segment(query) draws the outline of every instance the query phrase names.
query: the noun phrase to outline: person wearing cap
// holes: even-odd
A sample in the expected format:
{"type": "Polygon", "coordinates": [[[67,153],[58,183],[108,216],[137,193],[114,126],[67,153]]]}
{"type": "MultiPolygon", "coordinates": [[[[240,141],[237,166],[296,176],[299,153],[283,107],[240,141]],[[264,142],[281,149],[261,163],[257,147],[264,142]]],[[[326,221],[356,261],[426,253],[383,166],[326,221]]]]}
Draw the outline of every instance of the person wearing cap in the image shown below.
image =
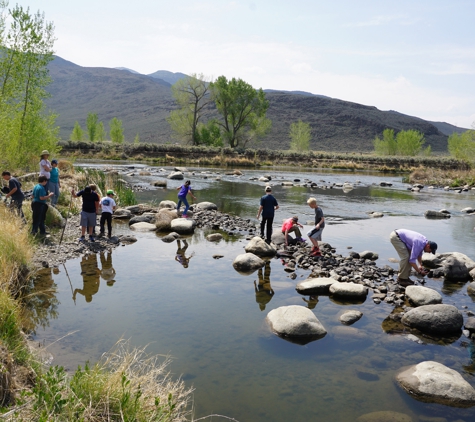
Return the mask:
{"type": "Polygon", "coordinates": [[[25,197],[21,189],[21,184],[16,178],[12,177],[10,171],[2,171],[2,178],[8,182],[8,188],[5,187],[6,191],[1,190],[6,193],[5,200],[11,196],[11,201],[12,208],[16,210],[18,214],[22,219],[25,224],[26,222],[22,209],[23,202],[25,197]]]}
{"type": "Polygon", "coordinates": [[[404,284],[412,284],[412,282],[409,278],[411,267],[420,275],[425,275],[429,272],[422,266],[422,254],[425,252],[435,254],[437,249],[437,245],[435,242],[427,240],[427,238],[421,234],[417,232],[405,229],[397,229],[390,233],[390,240],[393,246],[396,250],[400,258],[399,266],[400,268],[397,283],[404,284]]]}
{"type": "Polygon", "coordinates": [[[296,238],[294,239],[298,242],[306,242],[304,241],[306,240],[301,237],[301,233],[299,228],[303,228],[303,226],[299,223],[298,222],[298,216],[294,216],[290,218],[286,220],[285,220],[282,226],[282,233],[284,234],[285,240],[285,244],[287,247],[289,239],[288,233],[295,232],[296,238]]]}
{"type": "Polygon", "coordinates": [[[259,219],[262,213],[262,219],[260,225],[260,229],[261,237],[264,238],[264,230],[266,227],[266,244],[271,244],[272,228],[275,212],[279,207],[278,202],[272,194],[272,190],[270,186],[266,186],[265,191],[265,195],[261,197],[260,202],[260,206],[257,215],[257,219],[259,219]]]}
{"type": "Polygon", "coordinates": [[[59,176],[58,161],[55,159],[51,161],[51,169],[49,173],[50,177],[48,183],[48,190],[54,194],[51,199],[51,206],[56,207],[59,198],[60,192],[60,185],[59,176]]]}
{"type": "MultiPolygon", "coordinates": [[[[40,176],[44,176],[46,177],[48,182],[49,182],[51,169],[52,169],[51,163],[48,158],[49,158],[50,153],[46,150],[41,151],[40,168],[39,174],[40,176]]],[[[46,185],[45,189],[48,190],[48,185],[46,185]]]]}
{"type": "Polygon", "coordinates": [[[80,221],[81,231],[81,236],[79,240],[81,242],[85,242],[85,237],[86,229],[88,230],[89,238],[91,242],[95,241],[93,234],[94,229],[96,224],[96,215],[99,209],[99,198],[97,194],[93,192],[90,186],[86,186],[84,189],[76,193],[74,189],[72,189],[71,193],[73,197],[82,197],[82,208],[80,221]]]}
{"type": "Polygon", "coordinates": [[[101,199],[100,204],[101,204],[102,212],[100,220],[100,231],[99,236],[105,236],[105,224],[107,221],[108,231],[108,237],[111,238],[112,234],[112,215],[116,208],[116,201],[112,198],[116,195],[113,190],[109,189],[107,192],[107,196],[101,199]]]}

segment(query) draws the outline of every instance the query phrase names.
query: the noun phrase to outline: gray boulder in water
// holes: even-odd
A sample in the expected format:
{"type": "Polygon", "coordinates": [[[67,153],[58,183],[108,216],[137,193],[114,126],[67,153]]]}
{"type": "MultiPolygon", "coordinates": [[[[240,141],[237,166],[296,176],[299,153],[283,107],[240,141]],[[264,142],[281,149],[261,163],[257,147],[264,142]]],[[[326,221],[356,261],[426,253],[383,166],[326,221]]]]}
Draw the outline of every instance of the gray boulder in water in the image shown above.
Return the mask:
{"type": "Polygon", "coordinates": [[[432,210],[427,210],[424,214],[425,218],[430,219],[444,219],[452,217],[450,216],[452,215],[443,212],[432,210]]]}
{"type": "Polygon", "coordinates": [[[437,403],[455,407],[471,407],[475,405],[475,390],[459,373],[437,362],[431,361],[426,361],[402,370],[396,377],[398,383],[406,392],[414,398],[423,402],[437,403]]]}
{"type": "Polygon", "coordinates": [[[251,274],[255,271],[265,266],[265,262],[260,258],[252,253],[244,253],[246,254],[241,254],[236,257],[233,263],[234,269],[239,272],[247,275],[251,274]]]}
{"type": "Polygon", "coordinates": [[[416,306],[421,306],[433,304],[438,304],[442,303],[442,296],[436,291],[432,289],[426,287],[418,286],[408,286],[405,291],[405,295],[410,301],[410,302],[416,306]]]}
{"type": "Polygon", "coordinates": [[[425,305],[410,310],[402,317],[401,322],[405,325],[419,330],[424,333],[445,336],[460,332],[463,325],[463,316],[455,306],[442,304],[437,304],[433,305],[425,305]]]}
{"type": "Polygon", "coordinates": [[[264,240],[259,237],[255,236],[250,241],[245,247],[245,251],[263,257],[271,257],[276,255],[276,249],[272,246],[267,244],[264,240]]]}

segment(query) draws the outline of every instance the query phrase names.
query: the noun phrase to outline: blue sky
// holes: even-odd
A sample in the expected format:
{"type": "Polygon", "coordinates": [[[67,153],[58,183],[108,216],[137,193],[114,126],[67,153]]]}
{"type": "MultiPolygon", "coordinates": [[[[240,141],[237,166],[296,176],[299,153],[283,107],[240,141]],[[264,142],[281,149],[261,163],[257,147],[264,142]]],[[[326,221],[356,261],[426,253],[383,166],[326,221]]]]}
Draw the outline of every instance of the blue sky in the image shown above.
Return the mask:
{"type": "Polygon", "coordinates": [[[475,120],[475,0],[469,0],[292,0],[201,0],[190,1],[134,0],[84,0],[71,2],[64,0],[18,0],[19,4],[44,12],[46,20],[55,22],[56,54],[81,66],[108,67],[127,67],[146,74],[159,70],[203,74],[212,79],[222,75],[241,78],[255,87],[288,90],[301,90],[373,106],[383,110],[393,110],[431,120],[443,121],[469,128],[475,120]]]}

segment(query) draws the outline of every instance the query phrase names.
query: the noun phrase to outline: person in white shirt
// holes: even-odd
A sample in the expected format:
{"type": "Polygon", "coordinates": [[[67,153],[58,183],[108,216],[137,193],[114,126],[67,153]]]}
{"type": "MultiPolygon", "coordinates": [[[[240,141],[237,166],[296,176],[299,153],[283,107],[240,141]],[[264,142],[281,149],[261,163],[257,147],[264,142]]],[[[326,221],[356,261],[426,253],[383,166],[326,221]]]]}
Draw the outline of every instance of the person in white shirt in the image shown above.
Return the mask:
{"type": "Polygon", "coordinates": [[[105,223],[107,220],[108,232],[108,237],[111,238],[112,234],[112,215],[116,208],[116,201],[112,198],[116,195],[113,190],[109,189],[107,192],[107,196],[103,197],[100,202],[101,203],[102,211],[100,222],[100,232],[99,236],[105,236],[105,223]]]}

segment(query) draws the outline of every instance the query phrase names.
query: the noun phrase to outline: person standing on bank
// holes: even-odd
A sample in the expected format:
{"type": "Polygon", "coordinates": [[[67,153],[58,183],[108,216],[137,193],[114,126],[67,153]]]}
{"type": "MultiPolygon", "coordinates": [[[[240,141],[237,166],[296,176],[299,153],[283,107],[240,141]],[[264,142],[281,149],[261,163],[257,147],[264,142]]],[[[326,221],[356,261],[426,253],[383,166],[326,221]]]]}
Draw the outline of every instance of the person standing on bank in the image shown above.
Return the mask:
{"type": "Polygon", "coordinates": [[[60,193],[60,185],[59,176],[58,161],[55,159],[51,161],[51,165],[50,176],[48,184],[49,191],[53,193],[54,194],[51,200],[51,205],[55,208],[58,201],[60,193]]]}
{"type": "Polygon", "coordinates": [[[262,238],[264,238],[264,230],[266,227],[266,243],[271,244],[272,228],[275,212],[279,207],[278,202],[272,194],[272,190],[270,186],[266,186],[265,191],[265,195],[261,197],[260,202],[260,206],[257,215],[257,219],[259,219],[262,213],[262,219],[260,225],[260,233],[262,238]]]}
{"type": "Polygon", "coordinates": [[[46,200],[53,196],[53,193],[47,194],[46,190],[46,186],[48,182],[47,176],[40,176],[38,179],[38,183],[33,189],[33,199],[31,204],[32,212],[32,230],[31,234],[36,235],[39,229],[41,235],[46,235],[45,219],[48,206],[46,200]]]}
{"type": "Polygon", "coordinates": [[[108,231],[108,237],[111,238],[112,234],[112,215],[116,208],[116,203],[113,198],[115,195],[114,191],[109,189],[107,192],[107,196],[101,199],[100,203],[101,203],[102,212],[100,220],[100,231],[99,236],[104,236],[105,232],[105,224],[107,221],[108,231]]]}
{"type": "Polygon", "coordinates": [[[16,178],[12,177],[10,171],[2,171],[2,178],[8,182],[8,192],[5,199],[11,197],[11,201],[12,201],[11,205],[17,212],[24,222],[26,222],[22,209],[22,205],[24,200],[24,195],[21,189],[21,184],[16,178]]]}
{"type": "Polygon", "coordinates": [[[400,257],[399,268],[398,283],[405,284],[414,284],[409,278],[411,267],[419,274],[425,275],[429,272],[422,266],[422,256],[423,252],[435,254],[438,246],[435,242],[427,240],[427,238],[421,234],[417,232],[405,229],[397,229],[390,233],[390,241],[400,257]]]}
{"type": "MultiPolygon", "coordinates": [[[[50,177],[50,173],[52,168],[51,164],[48,158],[49,158],[50,153],[46,150],[41,151],[40,169],[39,174],[40,176],[44,176],[47,178],[47,182],[49,182],[50,177]]],[[[48,187],[49,189],[48,183],[45,187],[46,192],[48,193],[48,187]]]]}
{"type": "Polygon", "coordinates": [[[315,210],[315,225],[313,229],[307,233],[309,238],[312,243],[311,256],[322,256],[319,246],[318,242],[322,240],[322,233],[325,226],[325,220],[322,209],[318,206],[317,201],[315,198],[312,197],[307,200],[309,207],[315,210]]]}
{"type": "Polygon", "coordinates": [[[91,190],[90,186],[86,186],[84,189],[76,193],[73,188],[71,192],[73,197],[82,197],[82,207],[80,224],[81,226],[81,236],[79,240],[81,242],[85,242],[85,235],[86,229],[88,229],[89,239],[93,243],[95,240],[93,234],[94,229],[96,224],[96,215],[99,209],[99,198],[97,194],[91,190]]]}
{"type": "Polygon", "coordinates": [[[191,184],[190,180],[187,180],[182,186],[177,188],[179,191],[178,195],[177,214],[179,213],[181,206],[182,203],[184,203],[185,207],[184,211],[182,215],[183,218],[187,218],[187,213],[190,207],[188,202],[186,198],[188,193],[190,194],[192,198],[196,200],[196,198],[193,194],[191,190],[191,184]]]}

